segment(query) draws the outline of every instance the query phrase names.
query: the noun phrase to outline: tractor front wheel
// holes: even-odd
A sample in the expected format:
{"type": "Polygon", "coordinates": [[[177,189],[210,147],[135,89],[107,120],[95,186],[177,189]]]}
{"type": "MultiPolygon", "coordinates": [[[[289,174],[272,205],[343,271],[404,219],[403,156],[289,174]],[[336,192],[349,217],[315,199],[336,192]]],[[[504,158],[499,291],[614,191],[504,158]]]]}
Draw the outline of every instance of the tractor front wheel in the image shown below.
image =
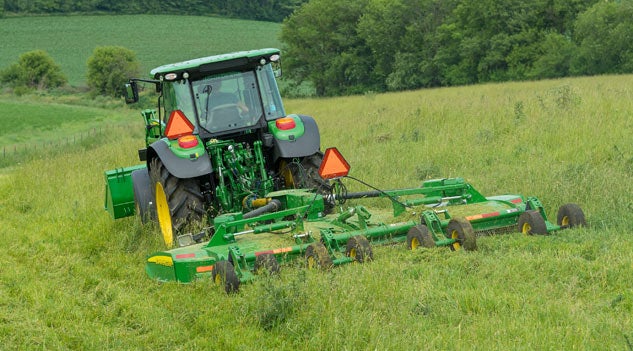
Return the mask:
{"type": "Polygon", "coordinates": [[[564,205],[560,207],[557,215],[557,224],[563,228],[583,227],[586,226],[586,222],[584,213],[578,205],[571,203],[564,205]]]}
{"type": "Polygon", "coordinates": [[[450,220],[446,230],[448,238],[457,240],[449,247],[454,251],[458,250],[463,249],[467,251],[472,251],[477,249],[476,240],[476,236],[473,228],[470,222],[464,218],[454,218],[450,220]]]}
{"type": "Polygon", "coordinates": [[[542,216],[539,211],[533,210],[528,210],[523,213],[519,216],[518,223],[518,230],[522,233],[528,235],[532,235],[536,234],[540,235],[544,235],[548,234],[547,227],[545,222],[542,216]]]}
{"type": "Polygon", "coordinates": [[[198,182],[194,179],[181,179],[174,176],[169,172],[160,159],[156,158],[151,163],[150,177],[154,185],[156,211],[160,229],[166,246],[169,248],[173,247],[176,236],[184,232],[185,228],[192,224],[199,222],[202,219],[205,212],[203,206],[203,199],[198,182]]]}

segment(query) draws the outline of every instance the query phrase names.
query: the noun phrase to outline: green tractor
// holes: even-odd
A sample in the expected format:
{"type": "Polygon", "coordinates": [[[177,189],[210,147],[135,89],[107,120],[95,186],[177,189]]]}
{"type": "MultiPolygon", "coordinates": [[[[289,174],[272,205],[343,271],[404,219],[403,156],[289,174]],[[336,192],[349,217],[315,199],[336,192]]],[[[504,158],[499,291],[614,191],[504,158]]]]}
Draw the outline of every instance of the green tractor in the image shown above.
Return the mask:
{"type": "Polygon", "coordinates": [[[154,84],[158,94],[158,108],[141,111],[146,125],[146,147],[138,151],[141,165],[107,171],[106,207],[115,219],[139,213],[143,221],[158,220],[167,247],[189,245],[203,240],[207,233],[190,236],[191,223],[198,223],[206,216],[212,218],[222,213],[253,210],[266,204],[270,200],[265,196],[272,191],[291,188],[315,188],[324,193],[329,192],[329,185],[316,174],[322,158],[319,129],[314,119],[309,116],[292,114],[286,115],[275,78],[281,74],[280,53],[278,49],[262,49],[207,57],[158,67],[150,71],[151,79],[131,79],[126,86],[126,103],[133,103],[139,100],[139,82],[154,84]]]}
{"type": "Polygon", "coordinates": [[[556,223],[550,222],[538,198],[519,195],[484,196],[462,178],[431,179],[413,188],[348,192],[342,180],[346,178],[363,182],[348,175],[350,166],[336,148],[330,148],[321,153],[319,129],[312,117],[285,113],[275,79],[281,73],[280,54],[278,49],[263,49],[207,57],[159,67],[151,70],[151,79],[132,79],[126,86],[128,104],[139,101],[139,82],[154,84],[158,95],[158,108],[141,111],[146,127],[146,147],[139,151],[140,165],[106,171],[106,208],[114,219],[138,214],[143,222],[157,221],[167,250],[151,253],[144,264],[148,276],[159,281],[189,282],[209,278],[229,292],[237,291],[241,283],[252,281],[261,271],[278,272],[280,264],[303,257],[308,267],[324,268],[352,262],[364,263],[373,259],[372,244],[406,243],[408,250],[446,246],[452,250],[476,250],[477,235],[511,231],[528,235],[549,233],[586,224],[584,212],[575,203],[560,206],[556,223]],[[371,212],[360,203],[367,198],[385,198],[393,205],[393,211],[374,207],[371,212]]]}

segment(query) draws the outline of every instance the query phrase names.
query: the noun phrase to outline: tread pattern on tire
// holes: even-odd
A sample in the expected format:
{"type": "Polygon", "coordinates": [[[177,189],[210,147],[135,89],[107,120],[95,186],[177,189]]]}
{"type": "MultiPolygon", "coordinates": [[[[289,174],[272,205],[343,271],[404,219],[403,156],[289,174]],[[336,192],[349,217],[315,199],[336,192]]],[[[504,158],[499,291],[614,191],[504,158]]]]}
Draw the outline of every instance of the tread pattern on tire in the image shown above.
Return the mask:
{"type": "Polygon", "coordinates": [[[156,158],[151,161],[150,177],[153,184],[160,182],[163,186],[172,218],[172,224],[174,233],[180,233],[188,224],[201,220],[205,214],[203,198],[198,182],[194,179],[185,179],[177,178],[169,172],[160,159],[156,158]]]}

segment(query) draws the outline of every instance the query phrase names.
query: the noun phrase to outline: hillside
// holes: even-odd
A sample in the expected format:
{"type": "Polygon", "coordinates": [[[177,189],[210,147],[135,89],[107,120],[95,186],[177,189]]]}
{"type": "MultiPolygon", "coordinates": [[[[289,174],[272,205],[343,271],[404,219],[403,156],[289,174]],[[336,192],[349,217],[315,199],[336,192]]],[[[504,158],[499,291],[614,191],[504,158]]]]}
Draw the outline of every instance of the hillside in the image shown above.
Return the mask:
{"type": "Polygon", "coordinates": [[[134,51],[142,67],[142,75],[149,74],[149,70],[163,64],[232,51],[281,46],[278,40],[280,24],[276,23],[210,17],[184,16],[134,15],[121,16],[60,16],[0,18],[0,35],[3,39],[3,46],[0,52],[0,70],[18,61],[20,55],[31,50],[40,49],[47,51],[67,76],[70,84],[74,86],[85,85],[87,68],[86,63],[95,47],[115,45],[125,47],[134,51]]]}
{"type": "MultiPolygon", "coordinates": [[[[53,349],[101,349],[346,350],[478,349],[483,350],[632,350],[633,339],[633,280],[632,200],[633,148],[630,142],[633,108],[633,75],[474,86],[326,99],[286,100],[286,111],[313,115],[320,126],[322,147],[337,146],[352,165],[351,174],[381,188],[415,186],[428,177],[462,176],[484,194],[517,193],[539,197],[551,217],[562,203],[575,202],[584,207],[590,228],[567,230],[548,236],[501,235],[478,238],[478,252],[452,252],[444,247],[410,252],[401,245],[374,248],[374,263],[338,267],[327,273],[308,271],[299,264],[284,267],[280,279],[266,278],[242,287],[240,294],[228,296],[208,281],[189,285],[156,283],[147,278],[142,265],[147,254],[162,247],[157,228],[142,225],[135,217],[112,221],[103,209],[103,170],[137,163],[136,152],[143,134],[141,123],[137,130],[120,120],[110,132],[67,148],[41,150],[0,172],[0,237],[5,244],[0,248],[0,332],[5,350],[53,349]]],[[[75,120],[80,121],[84,112],[78,111],[75,120]]],[[[28,112],[47,106],[30,106],[28,112]]]]}

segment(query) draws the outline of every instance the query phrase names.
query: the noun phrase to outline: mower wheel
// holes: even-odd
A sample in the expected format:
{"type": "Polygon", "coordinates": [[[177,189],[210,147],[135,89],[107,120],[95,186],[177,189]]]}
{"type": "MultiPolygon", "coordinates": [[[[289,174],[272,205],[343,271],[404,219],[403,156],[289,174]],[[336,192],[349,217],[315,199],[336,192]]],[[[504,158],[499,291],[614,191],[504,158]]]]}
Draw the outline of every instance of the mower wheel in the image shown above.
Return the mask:
{"type": "Polygon", "coordinates": [[[319,268],[322,270],[326,270],[331,268],[333,266],[333,262],[324,244],[319,242],[310,244],[306,249],[305,255],[307,267],[310,269],[319,268]]]}
{"type": "Polygon", "coordinates": [[[180,234],[186,230],[189,225],[200,221],[205,213],[203,206],[203,196],[200,190],[200,186],[195,179],[183,179],[175,177],[169,172],[160,159],[156,158],[151,161],[150,177],[154,184],[155,194],[155,202],[157,217],[165,244],[169,248],[173,247],[176,235],[180,234]]]}
{"type": "Polygon", "coordinates": [[[231,293],[237,292],[239,289],[240,282],[238,278],[233,265],[229,261],[225,260],[222,260],[215,263],[212,272],[212,276],[213,282],[217,285],[223,285],[226,292],[231,293]]]}
{"type": "Polygon", "coordinates": [[[446,231],[448,239],[454,239],[457,241],[450,245],[451,250],[455,251],[458,250],[463,249],[467,251],[473,251],[477,249],[476,240],[476,236],[473,228],[471,224],[467,219],[463,218],[454,218],[449,221],[446,231]]]}
{"type": "Polygon", "coordinates": [[[420,246],[428,248],[432,248],[436,246],[435,242],[433,238],[426,225],[417,225],[408,230],[407,236],[407,248],[411,250],[416,250],[420,246]]]}
{"type": "Polygon", "coordinates": [[[547,235],[548,233],[546,224],[542,216],[539,211],[533,210],[528,210],[523,213],[519,216],[518,223],[518,231],[524,234],[528,235],[532,235],[536,234],[541,235],[547,235]]]}
{"type": "Polygon", "coordinates": [[[154,203],[155,199],[154,188],[151,183],[151,180],[147,168],[134,170],[131,174],[136,211],[140,218],[143,224],[156,220],[157,217],[156,210],[154,203]]]}
{"type": "Polygon", "coordinates": [[[255,273],[259,274],[264,273],[271,275],[275,275],[279,273],[280,269],[279,263],[275,257],[275,255],[270,253],[265,253],[267,254],[262,254],[257,256],[255,261],[254,268],[255,273]]]}
{"type": "Polygon", "coordinates": [[[560,207],[557,215],[557,224],[563,228],[583,227],[586,226],[586,222],[584,213],[578,205],[571,203],[564,205],[560,207]]]}
{"type": "Polygon", "coordinates": [[[373,260],[373,252],[370,244],[368,240],[365,236],[360,235],[356,235],[348,239],[345,252],[346,256],[353,258],[355,262],[362,263],[367,262],[373,260]]]}

